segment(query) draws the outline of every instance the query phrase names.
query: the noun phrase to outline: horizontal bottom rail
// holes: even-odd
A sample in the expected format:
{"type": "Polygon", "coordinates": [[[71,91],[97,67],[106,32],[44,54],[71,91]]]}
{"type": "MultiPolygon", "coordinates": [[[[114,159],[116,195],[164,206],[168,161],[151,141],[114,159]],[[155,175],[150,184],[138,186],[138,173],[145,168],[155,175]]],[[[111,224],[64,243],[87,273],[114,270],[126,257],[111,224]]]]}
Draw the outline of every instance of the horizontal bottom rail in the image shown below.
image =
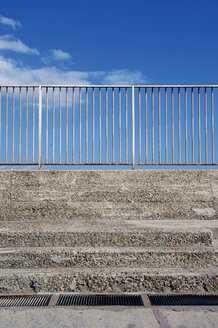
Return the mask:
{"type": "Polygon", "coordinates": [[[39,166],[37,165],[44,166],[93,166],[141,166],[217,166],[218,164],[218,163],[133,163],[135,164],[129,163],[39,163],[0,163],[0,166],[39,166]]]}

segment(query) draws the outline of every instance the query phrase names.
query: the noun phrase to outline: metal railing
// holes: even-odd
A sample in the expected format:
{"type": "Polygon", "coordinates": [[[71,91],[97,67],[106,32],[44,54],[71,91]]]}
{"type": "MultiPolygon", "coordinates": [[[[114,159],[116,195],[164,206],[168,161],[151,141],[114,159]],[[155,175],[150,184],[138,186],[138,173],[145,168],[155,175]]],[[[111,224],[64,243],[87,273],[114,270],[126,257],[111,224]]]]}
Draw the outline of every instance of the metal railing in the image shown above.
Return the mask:
{"type": "Polygon", "coordinates": [[[0,165],[36,165],[40,168],[44,165],[129,165],[134,166],[145,165],[218,165],[218,112],[216,108],[218,104],[218,85],[151,85],[133,86],[89,85],[85,86],[55,85],[1,85],[0,90],[0,165]]]}

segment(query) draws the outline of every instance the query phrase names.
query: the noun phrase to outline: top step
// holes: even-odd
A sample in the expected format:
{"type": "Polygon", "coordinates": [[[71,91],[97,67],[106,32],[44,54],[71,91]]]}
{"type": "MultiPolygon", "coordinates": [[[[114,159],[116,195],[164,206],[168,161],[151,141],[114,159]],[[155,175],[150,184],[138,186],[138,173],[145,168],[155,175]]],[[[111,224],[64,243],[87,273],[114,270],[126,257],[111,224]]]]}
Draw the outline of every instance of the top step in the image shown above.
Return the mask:
{"type": "Polygon", "coordinates": [[[50,247],[57,246],[75,247],[79,246],[96,247],[107,246],[114,247],[159,247],[190,246],[199,245],[210,246],[217,232],[218,224],[216,220],[200,221],[189,221],[185,220],[176,222],[167,220],[152,221],[140,220],[91,220],[87,219],[79,220],[66,220],[13,221],[4,222],[0,230],[0,247],[4,248],[11,247],[50,247]]]}
{"type": "Polygon", "coordinates": [[[1,209],[0,220],[45,219],[55,219],[59,218],[68,219],[83,218],[92,219],[99,218],[112,219],[116,218],[153,220],[160,219],[191,220],[218,219],[218,170],[137,170],[135,171],[0,171],[0,203],[1,209]]]}

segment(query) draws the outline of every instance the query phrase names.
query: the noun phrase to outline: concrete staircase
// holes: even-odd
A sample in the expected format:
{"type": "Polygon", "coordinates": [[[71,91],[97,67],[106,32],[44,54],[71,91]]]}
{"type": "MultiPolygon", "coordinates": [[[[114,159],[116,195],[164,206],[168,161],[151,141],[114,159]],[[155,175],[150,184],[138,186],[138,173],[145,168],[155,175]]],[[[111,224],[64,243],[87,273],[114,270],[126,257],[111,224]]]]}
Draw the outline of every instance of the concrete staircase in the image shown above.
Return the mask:
{"type": "Polygon", "coordinates": [[[0,245],[0,293],[67,292],[136,292],[140,291],[165,292],[208,292],[213,293],[218,291],[217,259],[218,239],[218,171],[156,171],[5,171],[0,173],[1,212],[0,245]]]}

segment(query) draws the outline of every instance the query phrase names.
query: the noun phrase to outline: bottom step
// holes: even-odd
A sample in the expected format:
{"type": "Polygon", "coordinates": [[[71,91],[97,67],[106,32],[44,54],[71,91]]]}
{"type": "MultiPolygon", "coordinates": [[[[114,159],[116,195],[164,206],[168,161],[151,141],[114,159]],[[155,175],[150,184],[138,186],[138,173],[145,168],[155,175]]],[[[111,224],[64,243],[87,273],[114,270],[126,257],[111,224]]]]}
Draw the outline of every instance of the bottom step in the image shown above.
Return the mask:
{"type": "Polygon", "coordinates": [[[60,269],[35,269],[30,270],[22,269],[0,270],[0,293],[4,294],[50,292],[76,292],[83,293],[87,292],[104,293],[116,292],[114,293],[133,292],[191,292],[199,293],[206,292],[218,292],[218,280],[217,267],[208,269],[203,269],[196,271],[189,271],[182,269],[162,269],[138,268],[131,268],[85,269],[76,269],[72,268],[60,269]]]}

